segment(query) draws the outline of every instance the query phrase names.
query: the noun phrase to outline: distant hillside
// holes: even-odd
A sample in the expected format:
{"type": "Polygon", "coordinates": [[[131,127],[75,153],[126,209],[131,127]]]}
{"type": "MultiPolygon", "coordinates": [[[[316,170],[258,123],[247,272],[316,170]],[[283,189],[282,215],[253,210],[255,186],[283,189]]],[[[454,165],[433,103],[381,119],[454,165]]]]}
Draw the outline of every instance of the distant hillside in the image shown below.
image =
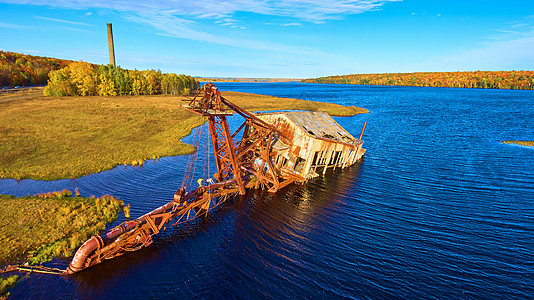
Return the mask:
{"type": "Polygon", "coordinates": [[[534,90],[534,71],[475,71],[473,72],[432,72],[410,73],[363,74],[359,74],[332,76],[302,80],[305,82],[322,83],[343,84],[374,85],[399,86],[443,87],[470,88],[501,89],[509,89],[534,90]]]}
{"type": "Polygon", "coordinates": [[[52,70],[57,70],[62,68],[73,61],[52,58],[28,55],[11,52],[0,51],[0,87],[13,86],[42,85],[47,85],[48,73],[52,70]]]}
{"type": "Polygon", "coordinates": [[[109,66],[91,64],[86,62],[27,55],[17,53],[0,51],[0,87],[9,87],[35,85],[47,85],[43,93],[48,96],[92,96],[96,95],[103,96],[126,95],[182,94],[187,95],[198,88],[199,82],[192,77],[187,75],[171,73],[167,74],[157,70],[150,70],[140,71],[123,69],[119,67],[113,68],[109,66]]]}

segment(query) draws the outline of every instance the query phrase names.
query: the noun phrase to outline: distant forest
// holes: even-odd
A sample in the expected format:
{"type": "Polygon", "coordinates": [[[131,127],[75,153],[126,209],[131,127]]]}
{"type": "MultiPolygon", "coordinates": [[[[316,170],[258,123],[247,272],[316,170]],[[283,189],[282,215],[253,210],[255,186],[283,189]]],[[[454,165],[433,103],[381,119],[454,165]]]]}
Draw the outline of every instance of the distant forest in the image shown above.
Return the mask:
{"type": "Polygon", "coordinates": [[[61,69],[73,61],[53,58],[35,56],[9,52],[0,51],[0,87],[38,85],[47,85],[49,71],[61,69]]]}
{"type": "Polygon", "coordinates": [[[119,67],[114,68],[110,66],[98,65],[80,61],[75,61],[36,56],[0,51],[0,87],[7,87],[38,85],[47,85],[44,91],[45,96],[91,96],[96,95],[103,96],[126,95],[181,94],[188,94],[198,88],[199,82],[194,78],[184,74],[179,75],[172,73],[167,74],[157,70],[150,70],[140,71],[123,69],[119,67]]]}
{"type": "Polygon", "coordinates": [[[410,73],[363,74],[359,74],[332,76],[303,80],[303,82],[341,84],[374,85],[401,86],[438,87],[473,88],[496,89],[509,89],[534,90],[534,71],[474,71],[472,72],[432,72],[410,73]]]}

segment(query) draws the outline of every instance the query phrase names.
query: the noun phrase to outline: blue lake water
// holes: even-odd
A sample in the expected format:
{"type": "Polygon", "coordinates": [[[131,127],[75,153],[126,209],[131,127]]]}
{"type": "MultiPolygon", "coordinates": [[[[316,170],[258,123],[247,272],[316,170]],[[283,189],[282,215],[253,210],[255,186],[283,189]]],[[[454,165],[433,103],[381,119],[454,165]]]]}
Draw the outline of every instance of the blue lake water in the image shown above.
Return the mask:
{"type": "MultiPolygon", "coordinates": [[[[31,274],[10,290],[13,298],[209,298],[435,298],[487,299],[492,298],[534,298],[534,148],[500,144],[500,140],[534,140],[534,92],[527,91],[303,84],[295,83],[217,83],[219,89],[305,99],[366,107],[371,113],[335,120],[357,137],[365,120],[369,122],[364,137],[367,152],[365,159],[352,167],[328,172],[304,185],[289,186],[275,194],[252,192],[228,202],[203,221],[159,236],[151,247],[107,262],[70,277],[31,274]]],[[[0,180],[0,193],[19,196],[56,190],[78,188],[83,195],[114,195],[131,204],[134,218],[169,201],[180,186],[188,156],[162,158],[139,167],[122,167],[76,179],[49,182],[26,180],[0,180]]],[[[69,260],[56,260],[50,265],[65,268],[69,260]]],[[[209,145],[202,144],[198,153],[202,160],[209,145]]],[[[199,164],[197,175],[211,166],[199,164]]],[[[234,126],[240,120],[232,116],[234,126]]],[[[192,142],[192,136],[183,139],[192,142]]]]}

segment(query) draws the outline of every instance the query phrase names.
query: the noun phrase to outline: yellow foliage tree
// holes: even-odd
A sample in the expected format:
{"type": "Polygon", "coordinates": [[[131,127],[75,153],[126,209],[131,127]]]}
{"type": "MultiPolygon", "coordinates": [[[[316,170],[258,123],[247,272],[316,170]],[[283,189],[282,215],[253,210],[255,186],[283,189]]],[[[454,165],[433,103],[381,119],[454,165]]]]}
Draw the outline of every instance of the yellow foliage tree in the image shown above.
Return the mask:
{"type": "Polygon", "coordinates": [[[98,95],[103,96],[116,96],[117,94],[114,81],[110,77],[106,76],[108,74],[100,74],[99,77],[99,81],[100,81],[97,88],[98,95]]]}
{"type": "Polygon", "coordinates": [[[76,85],[76,94],[84,96],[95,95],[96,93],[96,83],[94,79],[94,73],[93,66],[86,62],[80,61],[69,64],[66,68],[70,71],[70,79],[72,83],[76,85]]]}
{"type": "Polygon", "coordinates": [[[49,72],[49,77],[48,84],[44,90],[44,96],[70,96],[76,94],[76,85],[71,82],[70,77],[70,71],[66,68],[49,72]]]}

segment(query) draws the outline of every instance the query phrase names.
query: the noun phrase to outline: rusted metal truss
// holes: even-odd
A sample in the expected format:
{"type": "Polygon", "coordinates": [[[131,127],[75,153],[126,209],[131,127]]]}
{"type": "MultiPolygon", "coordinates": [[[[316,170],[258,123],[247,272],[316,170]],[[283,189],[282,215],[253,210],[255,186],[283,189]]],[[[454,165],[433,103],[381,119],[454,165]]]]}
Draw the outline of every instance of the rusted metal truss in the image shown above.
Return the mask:
{"type": "Polygon", "coordinates": [[[183,189],[178,191],[172,201],[133,221],[126,221],[112,229],[102,236],[94,235],[78,249],[65,274],[73,274],[94,265],[127,253],[138,250],[152,244],[152,237],[168,227],[171,227],[185,223],[206,214],[212,209],[220,205],[229,197],[238,193],[239,189],[234,179],[229,180],[198,188],[188,193],[183,189]]]}
{"type": "Polygon", "coordinates": [[[273,164],[272,159],[274,155],[271,147],[276,140],[286,141],[290,140],[274,127],[252,114],[223,98],[217,88],[212,84],[205,84],[193,99],[185,101],[184,108],[202,116],[208,116],[211,136],[217,168],[216,181],[227,180],[231,176],[235,179],[241,194],[245,193],[245,177],[249,182],[254,180],[254,188],[259,188],[274,192],[296,181],[306,181],[303,177],[293,174],[284,174],[273,164]],[[227,112],[226,107],[241,115],[245,120],[241,126],[231,135],[226,118],[227,112]],[[242,136],[240,141],[235,141],[240,132],[242,136]]]}
{"type": "Polygon", "coordinates": [[[217,115],[211,115],[209,119],[210,132],[217,169],[215,179],[219,182],[233,177],[236,181],[240,194],[245,194],[245,189],[242,176],[242,171],[240,167],[240,163],[236,154],[234,143],[232,136],[230,133],[227,121],[225,116],[217,115]]]}
{"type": "Polygon", "coordinates": [[[297,181],[304,182],[304,178],[291,174],[283,174],[272,162],[272,144],[279,139],[288,140],[273,127],[260,119],[223,98],[217,88],[213,84],[203,85],[196,97],[184,101],[183,107],[199,115],[208,117],[211,138],[217,170],[214,175],[216,182],[207,186],[201,186],[188,192],[184,188],[176,192],[173,201],[135,220],[125,222],[114,228],[102,236],[94,236],[83,244],[78,250],[65,273],[70,274],[75,273],[106,260],[122,255],[128,252],[135,251],[152,244],[152,237],[167,227],[182,224],[205,214],[222,203],[229,197],[236,194],[244,194],[247,188],[259,188],[274,192],[291,183],[297,181]],[[236,111],[246,119],[236,132],[231,133],[226,117],[236,111]],[[242,137],[237,141],[240,132],[242,137]]]}
{"type": "MultiPolygon", "coordinates": [[[[302,183],[308,179],[307,171],[313,172],[319,166],[324,166],[324,171],[329,166],[345,166],[354,162],[366,151],[361,148],[362,143],[361,138],[350,145],[344,140],[333,141],[324,138],[339,133],[339,137],[350,141],[356,140],[335,123],[329,133],[324,132],[322,137],[304,125],[291,125],[281,122],[272,125],[223,98],[217,88],[212,83],[203,85],[197,94],[191,99],[187,99],[182,102],[182,107],[199,115],[207,117],[217,170],[214,183],[188,191],[184,187],[176,192],[172,201],[132,221],[127,221],[117,226],[101,236],[95,235],[85,242],[77,251],[67,270],[63,271],[42,267],[42,272],[68,274],[73,274],[106,260],[152,245],[152,237],[168,227],[176,226],[204,215],[233,195],[245,193],[247,189],[260,189],[274,192],[294,182],[302,183]],[[244,117],[244,121],[235,132],[231,134],[226,117],[234,112],[244,117]],[[315,135],[295,140],[295,131],[300,126],[315,135]],[[305,160],[297,156],[305,146],[310,149],[305,160]],[[305,171],[296,171],[299,166],[305,171]],[[313,149],[315,156],[310,154],[313,149]]],[[[7,266],[3,272],[24,270],[23,266],[7,266]]]]}

